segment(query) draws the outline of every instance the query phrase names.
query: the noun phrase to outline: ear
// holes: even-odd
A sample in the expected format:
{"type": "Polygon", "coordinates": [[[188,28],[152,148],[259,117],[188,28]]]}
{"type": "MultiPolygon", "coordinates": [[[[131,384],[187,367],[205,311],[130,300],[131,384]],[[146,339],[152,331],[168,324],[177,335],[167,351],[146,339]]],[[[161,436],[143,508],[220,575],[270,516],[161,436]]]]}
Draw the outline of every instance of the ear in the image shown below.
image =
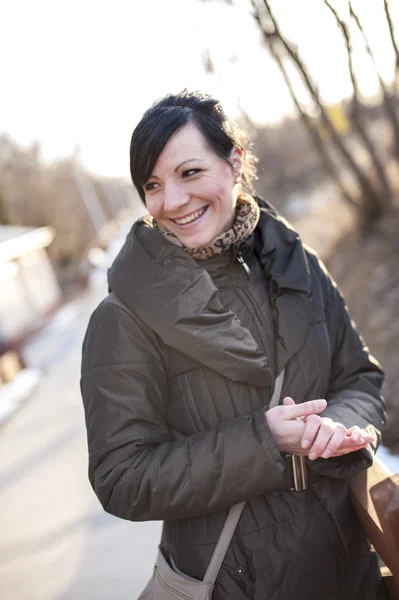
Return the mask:
{"type": "Polygon", "coordinates": [[[230,154],[230,161],[233,167],[234,174],[236,183],[240,183],[242,179],[243,159],[243,152],[240,148],[234,147],[230,154]]]}

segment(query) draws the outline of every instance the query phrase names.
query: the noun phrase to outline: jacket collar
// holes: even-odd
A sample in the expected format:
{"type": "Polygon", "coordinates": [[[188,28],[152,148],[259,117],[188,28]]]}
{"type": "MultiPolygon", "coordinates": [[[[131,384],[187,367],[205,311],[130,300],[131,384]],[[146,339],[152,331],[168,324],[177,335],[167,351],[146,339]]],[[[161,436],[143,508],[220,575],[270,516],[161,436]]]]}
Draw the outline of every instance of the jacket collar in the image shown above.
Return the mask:
{"type": "Polygon", "coordinates": [[[285,366],[291,357],[298,352],[304,342],[312,322],[314,313],[311,286],[311,278],[309,266],[305,250],[298,234],[288,223],[285,219],[276,213],[274,209],[260,198],[261,214],[256,237],[255,247],[260,261],[265,271],[265,276],[269,283],[269,291],[273,312],[273,318],[275,326],[277,368],[279,373],[285,366]]]}
{"type": "MultiPolygon", "coordinates": [[[[109,271],[109,288],[138,315],[140,319],[158,335],[166,345],[176,349],[233,381],[242,381],[260,387],[272,385],[274,378],[267,358],[258,348],[255,341],[246,328],[242,327],[236,315],[220,303],[218,291],[206,270],[182,249],[170,243],[156,230],[148,226],[144,220],[139,220],[133,226],[120,253],[109,271]]],[[[256,236],[258,256],[264,268],[274,300],[274,308],[277,326],[277,340],[276,348],[278,369],[282,369],[294,353],[298,351],[304,340],[312,319],[313,313],[310,292],[310,275],[305,253],[298,236],[266,203],[260,201],[262,209],[256,236]]]]}

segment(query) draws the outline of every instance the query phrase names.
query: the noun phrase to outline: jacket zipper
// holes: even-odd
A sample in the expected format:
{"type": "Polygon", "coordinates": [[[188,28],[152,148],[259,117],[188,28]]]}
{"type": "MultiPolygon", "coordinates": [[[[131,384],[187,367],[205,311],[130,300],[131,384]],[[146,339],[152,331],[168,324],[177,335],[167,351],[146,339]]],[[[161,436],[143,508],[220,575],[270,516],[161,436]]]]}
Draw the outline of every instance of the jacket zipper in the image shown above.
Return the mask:
{"type": "Polygon", "coordinates": [[[263,348],[263,352],[269,361],[267,350],[267,346],[268,338],[264,332],[271,330],[266,324],[263,324],[263,320],[259,313],[258,307],[256,302],[252,298],[250,294],[243,288],[238,288],[237,293],[244,297],[250,305],[253,311],[254,316],[256,325],[262,344],[263,348]]]}
{"type": "MultiPolygon", "coordinates": [[[[274,328],[272,325],[272,331],[270,332],[270,328],[267,323],[263,324],[263,319],[260,315],[260,310],[258,309],[258,305],[256,301],[252,299],[251,295],[243,288],[239,288],[236,292],[242,292],[242,296],[246,298],[253,310],[255,318],[255,321],[259,334],[263,347],[263,351],[268,361],[267,344],[268,338],[267,334],[264,334],[263,331],[270,333],[274,335],[274,328]]],[[[252,277],[250,268],[247,263],[246,263],[241,250],[238,251],[235,257],[238,263],[242,265],[247,274],[248,278],[252,277]]]]}
{"type": "Polygon", "coordinates": [[[238,252],[236,258],[239,264],[242,265],[246,272],[249,278],[251,276],[251,272],[249,267],[244,258],[242,254],[242,252],[238,252]]]}

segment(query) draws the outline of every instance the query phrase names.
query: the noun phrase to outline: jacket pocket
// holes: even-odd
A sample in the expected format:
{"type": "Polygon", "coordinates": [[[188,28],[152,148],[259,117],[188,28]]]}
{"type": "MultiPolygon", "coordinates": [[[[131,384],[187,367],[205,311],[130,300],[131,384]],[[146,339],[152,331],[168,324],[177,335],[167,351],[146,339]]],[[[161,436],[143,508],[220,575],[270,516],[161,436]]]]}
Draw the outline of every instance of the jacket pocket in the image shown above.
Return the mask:
{"type": "Polygon", "coordinates": [[[226,560],[229,566],[229,570],[233,570],[232,576],[233,576],[242,592],[249,598],[253,598],[255,583],[251,577],[247,557],[241,545],[234,541],[230,546],[226,560]]]}
{"type": "Polygon", "coordinates": [[[236,570],[240,584],[242,584],[244,593],[250,596],[251,598],[254,591],[254,584],[251,580],[245,567],[241,566],[239,566],[236,570]]]}

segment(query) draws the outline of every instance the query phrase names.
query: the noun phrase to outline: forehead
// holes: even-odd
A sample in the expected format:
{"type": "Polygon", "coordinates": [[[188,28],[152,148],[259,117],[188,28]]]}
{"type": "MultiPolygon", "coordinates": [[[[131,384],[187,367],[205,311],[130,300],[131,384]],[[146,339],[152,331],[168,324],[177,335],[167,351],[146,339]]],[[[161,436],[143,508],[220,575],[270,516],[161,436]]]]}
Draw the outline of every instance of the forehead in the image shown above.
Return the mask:
{"type": "Polygon", "coordinates": [[[211,158],[216,159],[220,158],[210,147],[206,139],[198,128],[194,125],[190,123],[182,127],[171,136],[157,160],[155,168],[160,168],[173,165],[183,161],[195,158],[208,160],[211,158]]]}

